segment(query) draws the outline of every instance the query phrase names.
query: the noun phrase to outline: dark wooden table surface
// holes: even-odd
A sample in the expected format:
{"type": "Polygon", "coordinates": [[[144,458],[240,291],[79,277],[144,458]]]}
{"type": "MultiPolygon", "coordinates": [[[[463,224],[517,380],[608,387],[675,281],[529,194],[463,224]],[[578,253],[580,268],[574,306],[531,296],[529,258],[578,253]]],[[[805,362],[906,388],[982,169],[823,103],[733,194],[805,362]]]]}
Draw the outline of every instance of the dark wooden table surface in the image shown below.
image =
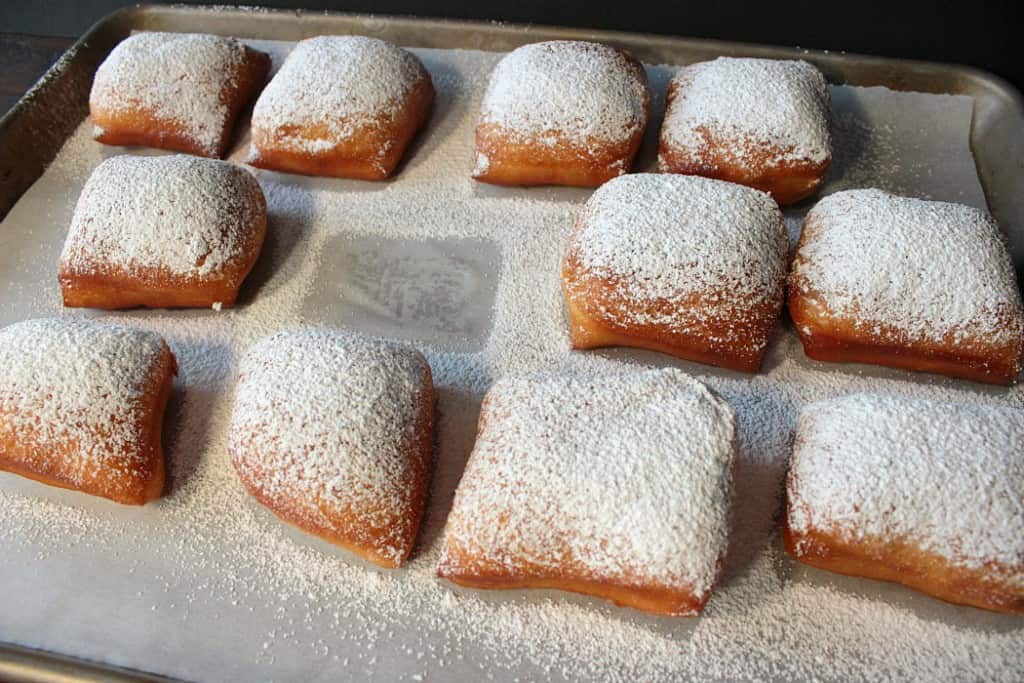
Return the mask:
{"type": "Polygon", "coordinates": [[[74,41],[74,38],[29,36],[21,34],[0,33],[0,73],[0,117],[4,114],[45,72],[74,41]]]}

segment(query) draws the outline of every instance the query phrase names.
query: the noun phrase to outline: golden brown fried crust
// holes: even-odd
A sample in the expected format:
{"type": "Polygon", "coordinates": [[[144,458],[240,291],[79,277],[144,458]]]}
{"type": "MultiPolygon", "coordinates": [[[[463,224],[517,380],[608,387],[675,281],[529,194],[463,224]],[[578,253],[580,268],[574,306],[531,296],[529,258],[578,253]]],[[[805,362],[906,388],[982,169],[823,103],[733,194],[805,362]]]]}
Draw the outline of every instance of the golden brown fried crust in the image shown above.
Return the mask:
{"type": "MultiPolygon", "coordinates": [[[[661,172],[695,175],[728,181],[758,189],[771,194],[778,204],[785,205],[795,203],[815,193],[822,184],[831,159],[816,163],[806,160],[780,160],[785,156],[786,150],[750,140],[741,135],[728,135],[701,128],[703,142],[699,151],[671,146],[663,134],[659,144],[659,168],[661,172]],[[752,156],[753,160],[746,158],[741,163],[736,152],[748,148],[755,152],[744,156],[752,156]]],[[[667,101],[669,106],[687,84],[673,80],[668,88],[667,101]]]]}
{"type": "Polygon", "coordinates": [[[948,602],[1011,614],[1024,614],[1024,591],[1013,585],[1012,576],[1020,574],[1022,568],[990,567],[978,570],[957,566],[942,556],[923,550],[911,543],[896,539],[863,538],[856,541],[847,540],[839,534],[821,530],[798,533],[789,525],[789,509],[783,525],[783,538],[786,552],[795,559],[810,566],[847,575],[898,583],[948,602]]]}
{"type": "MultiPolygon", "coordinates": [[[[554,133],[555,144],[542,144],[521,138],[515,131],[496,124],[481,122],[476,129],[476,147],[478,154],[487,158],[489,162],[473,171],[473,179],[490,184],[513,186],[557,185],[587,187],[596,187],[611,179],[629,172],[643,139],[650,113],[650,95],[648,87],[641,124],[636,132],[626,141],[590,139],[583,142],[575,141],[563,131],[554,133]]],[[[642,64],[627,52],[620,51],[633,75],[647,86],[648,81],[642,64]]]]}
{"type": "MultiPolygon", "coordinates": [[[[767,340],[782,308],[784,285],[780,279],[775,294],[764,303],[757,305],[746,303],[731,317],[692,316],[689,320],[680,315],[682,311],[701,309],[701,296],[696,294],[670,302],[653,302],[641,307],[635,302],[626,307],[615,293],[618,284],[608,279],[587,275],[569,252],[563,266],[562,282],[569,315],[572,345],[575,350],[615,346],[635,347],[664,353],[688,360],[744,372],[757,372],[767,350],[767,340]],[[669,309],[683,323],[676,328],[657,324],[641,324],[633,321],[646,318],[669,309]]],[[[717,292],[718,298],[725,298],[729,292],[717,292]]]]}
{"type": "Polygon", "coordinates": [[[490,160],[485,168],[473,172],[475,180],[491,184],[513,186],[559,185],[585,187],[596,187],[611,179],[628,172],[644,136],[641,130],[625,143],[597,141],[585,146],[585,151],[562,134],[555,145],[541,144],[518,140],[515,134],[495,124],[481,124],[476,131],[476,149],[490,160]]]}
{"type": "Polygon", "coordinates": [[[120,146],[143,146],[183,152],[197,156],[216,158],[223,158],[228,151],[234,126],[239,115],[266,81],[271,65],[270,56],[245,46],[245,57],[238,66],[237,72],[227,79],[221,93],[221,101],[229,111],[216,148],[212,153],[189,135],[187,130],[177,121],[162,119],[158,113],[142,105],[130,110],[112,110],[107,108],[102,100],[90,98],[90,115],[96,128],[94,139],[104,144],[120,146]]]}
{"type": "MultiPolygon", "coordinates": [[[[694,616],[701,612],[710,598],[713,589],[701,598],[686,588],[676,587],[668,588],[654,581],[633,577],[607,578],[595,575],[583,567],[568,563],[553,568],[551,563],[539,564],[523,558],[515,558],[511,566],[509,557],[500,562],[471,553],[456,539],[445,536],[444,558],[437,568],[436,575],[455,584],[468,588],[492,590],[535,589],[549,589],[566,591],[607,600],[620,607],[627,607],[654,614],[670,616],[694,616]]],[[[478,421],[477,438],[485,431],[492,409],[485,395],[478,421]]],[[[721,562],[715,575],[720,575],[721,562]]],[[[733,460],[734,474],[736,461],[735,455],[733,460]]],[[[733,443],[734,450],[738,448],[738,443],[733,443]]]]}
{"type": "Polygon", "coordinates": [[[921,372],[927,372],[992,384],[1012,384],[1019,374],[1020,346],[1012,343],[999,346],[979,338],[944,342],[916,341],[898,345],[885,340],[898,332],[890,328],[888,337],[858,328],[853,318],[832,313],[813,292],[802,292],[791,289],[788,306],[806,355],[815,360],[846,363],[865,363],[921,372]]]}
{"type": "Polygon", "coordinates": [[[130,420],[136,436],[132,450],[110,453],[105,467],[98,468],[82,481],[73,481],[67,461],[75,459],[78,445],[73,442],[56,445],[51,444],[41,445],[16,433],[0,412],[0,470],[8,471],[45,484],[98,496],[129,505],[142,505],[161,496],[165,480],[165,465],[162,444],[162,429],[164,414],[177,370],[176,358],[164,343],[164,354],[150,370],[139,409],[135,414],[111,418],[130,420]]]}
{"type": "Polygon", "coordinates": [[[236,472],[249,493],[281,520],[385,568],[397,568],[403,564],[413,549],[423,516],[429,479],[435,415],[435,393],[431,371],[427,366],[417,409],[412,439],[407,444],[409,465],[404,472],[401,488],[409,498],[408,515],[388,519],[379,526],[369,522],[368,518],[378,519],[385,516],[376,512],[335,506],[323,501],[318,502],[319,510],[329,523],[318,523],[303,512],[309,506],[307,501],[289,500],[268,494],[263,482],[273,474],[261,470],[258,464],[262,459],[258,457],[248,458],[246,468],[235,467],[236,472]],[[393,547],[397,538],[402,551],[399,557],[381,550],[384,546],[393,547]]]}
{"type": "Polygon", "coordinates": [[[512,575],[507,571],[494,571],[483,565],[478,564],[477,558],[461,555],[456,551],[449,551],[450,562],[438,568],[436,575],[460,586],[477,589],[550,589],[566,591],[608,600],[620,607],[627,607],[654,614],[670,616],[692,616],[700,613],[707,602],[707,597],[703,601],[690,594],[645,584],[640,581],[631,584],[598,579],[583,579],[573,576],[571,572],[549,571],[549,576],[538,576],[531,574],[512,575]]]}
{"type": "Polygon", "coordinates": [[[375,123],[359,126],[350,137],[336,140],[334,146],[328,151],[315,153],[297,149],[294,142],[284,142],[285,137],[289,140],[322,140],[332,138],[327,122],[314,126],[299,126],[266,130],[257,126],[252,127],[252,153],[248,163],[259,168],[308,175],[383,181],[393,173],[411,142],[429,119],[435,93],[431,77],[424,67],[421,76],[394,117],[382,115],[375,123]]]}
{"type": "Polygon", "coordinates": [[[63,260],[59,266],[58,277],[64,306],[106,309],[119,309],[139,307],[156,308],[208,308],[216,305],[227,309],[235,304],[241,285],[257,262],[265,238],[267,223],[266,200],[257,183],[252,183],[248,201],[259,205],[259,210],[254,212],[256,221],[247,232],[242,255],[213,275],[198,277],[181,275],[155,268],[129,270],[99,262],[91,263],[82,268],[81,259],[74,264],[63,260]]]}
{"type": "MultiPolygon", "coordinates": [[[[942,340],[910,340],[895,327],[884,325],[860,326],[855,316],[841,314],[831,309],[823,296],[799,276],[792,275],[788,288],[788,309],[807,357],[825,362],[864,363],[921,372],[929,372],[991,384],[1009,384],[1015,381],[1020,371],[1024,340],[1017,338],[1000,344],[983,337],[955,337],[952,333],[942,340]],[[903,338],[905,342],[897,343],[891,340],[903,338]]],[[[810,232],[818,228],[808,221],[804,226],[792,272],[797,274],[796,261],[802,258],[798,252],[810,232]]],[[[1012,332],[1013,328],[1008,322],[1007,330],[1012,332]]]]}

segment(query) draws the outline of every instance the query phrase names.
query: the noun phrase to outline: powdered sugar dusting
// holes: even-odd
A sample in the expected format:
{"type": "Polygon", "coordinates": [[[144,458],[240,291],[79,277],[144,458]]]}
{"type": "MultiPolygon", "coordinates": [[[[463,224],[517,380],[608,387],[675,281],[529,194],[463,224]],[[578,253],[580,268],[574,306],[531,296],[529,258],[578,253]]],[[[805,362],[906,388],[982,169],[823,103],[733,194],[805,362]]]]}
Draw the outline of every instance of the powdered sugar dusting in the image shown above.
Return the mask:
{"type": "Polygon", "coordinates": [[[429,76],[421,63],[414,55],[383,40],[359,36],[320,36],[298,42],[278,73],[260,96],[253,112],[252,124],[273,137],[276,142],[294,146],[310,153],[324,152],[351,138],[362,128],[390,124],[400,111],[413,87],[429,76]],[[325,136],[312,139],[295,135],[293,130],[322,127],[325,136]]]}
{"type": "Polygon", "coordinates": [[[89,101],[117,112],[131,112],[140,108],[147,110],[160,120],[172,122],[210,155],[216,154],[230,113],[222,94],[245,57],[245,46],[235,39],[203,34],[143,32],[131,36],[119,43],[97,70],[89,101]]]}
{"type": "MultiPolygon", "coordinates": [[[[1014,408],[947,404],[938,402],[862,394],[810,405],[803,410],[797,428],[797,444],[793,454],[790,523],[796,531],[823,530],[853,539],[905,540],[968,568],[981,569],[994,564],[1010,570],[1024,565],[1024,411],[1014,408]]],[[[1024,571],[1013,578],[1016,585],[1024,588],[1024,571]]]]}
{"type": "Polygon", "coordinates": [[[511,52],[500,61],[494,71],[482,105],[481,122],[501,125],[511,134],[533,142],[553,144],[561,136],[575,143],[604,142],[622,142],[628,140],[646,125],[646,110],[650,99],[648,87],[641,70],[638,74],[621,52],[608,46],[580,41],[551,41],[525,45],[511,52]]]}
{"type": "Polygon", "coordinates": [[[706,322],[740,315],[743,310],[774,301],[781,303],[788,243],[779,208],[767,194],[732,183],[692,176],[657,174],[632,174],[612,180],[595,191],[580,214],[566,257],[579,266],[582,276],[567,283],[570,293],[587,286],[591,279],[600,278],[615,283],[613,297],[621,303],[612,310],[603,310],[608,322],[623,322],[622,316],[635,323],[664,325],[683,330],[696,319],[706,322]],[[677,305],[696,296],[700,305],[677,305]]]}
{"type": "MultiPolygon", "coordinates": [[[[608,680],[613,681],[869,679],[1014,680],[1024,665],[1024,628],[1014,619],[949,605],[896,587],[819,572],[790,562],[778,543],[777,522],[796,414],[808,402],[864,391],[1023,407],[1024,386],[997,389],[941,378],[807,363],[792,329],[782,329],[769,344],[762,373],[748,377],[638,351],[571,352],[559,275],[565,240],[585,194],[541,189],[482,196],[466,173],[479,107],[498,53],[412,49],[431,71],[438,90],[434,120],[400,177],[385,186],[257,172],[270,206],[265,253],[242,289],[239,306],[218,316],[202,311],[120,311],[106,317],[160,333],[168,340],[182,367],[165,426],[170,490],[150,506],[125,509],[0,473],[0,579],[4,588],[0,638],[192,680],[214,681],[364,678],[447,680],[608,680]],[[546,591],[475,592],[453,589],[435,576],[442,528],[473,443],[482,394],[501,376],[542,372],[597,374],[677,365],[721,394],[737,414],[740,441],[732,534],[723,577],[699,620],[655,619],[585,598],[546,591]],[[438,433],[430,497],[418,545],[406,566],[384,574],[368,569],[345,553],[285,525],[251,499],[232,468],[226,445],[238,359],[262,337],[303,324],[302,310],[336,305],[315,284],[324,276],[321,255],[342,237],[430,240],[439,245],[458,238],[489,240],[500,246],[492,329],[479,337],[480,352],[463,353],[443,345],[418,345],[430,361],[438,394],[438,433]]],[[[104,155],[87,120],[0,226],[7,237],[0,255],[0,320],[63,314],[53,273],[77,193],[104,155]]],[[[874,127],[880,100],[916,119],[896,132],[925,127],[923,109],[945,122],[920,139],[923,146],[963,137],[957,154],[943,145],[933,164],[903,163],[900,189],[956,201],[973,182],[972,197],[983,197],[975,176],[928,173],[928,169],[974,169],[967,147],[971,99],[878,91],[878,98],[862,98],[863,89],[848,89],[858,95],[849,108],[874,127]]],[[[292,45],[256,43],[279,63],[292,45]]],[[[875,164],[882,186],[889,164],[875,164]]],[[[912,148],[902,148],[904,160],[917,160],[912,148]]]]}
{"type": "Polygon", "coordinates": [[[790,285],[819,298],[836,314],[853,317],[857,326],[887,337],[904,336],[912,341],[984,338],[998,344],[1020,339],[1024,331],[1024,315],[1014,270],[996,222],[985,212],[965,205],[901,197],[875,189],[842,191],[822,199],[808,214],[801,243],[793,265],[790,285]]]}
{"type": "Polygon", "coordinates": [[[705,133],[739,140],[730,150],[740,160],[750,160],[764,153],[766,148],[776,150],[772,157],[776,161],[806,161],[817,164],[827,161],[832,153],[829,127],[829,94],[824,76],[812,65],[803,61],[721,57],[717,59],[682,67],[673,80],[676,94],[668,106],[662,130],[662,140],[667,145],[690,151],[699,157],[707,145],[705,133]]]}
{"type": "Polygon", "coordinates": [[[215,276],[247,259],[256,245],[257,229],[265,219],[265,204],[258,183],[247,170],[227,162],[183,155],[161,156],[124,156],[107,159],[92,173],[79,198],[61,257],[62,263],[80,273],[102,272],[113,267],[138,275],[154,269],[189,279],[215,276]]]}
{"type": "Polygon", "coordinates": [[[242,362],[228,445],[233,462],[250,486],[256,486],[263,496],[281,505],[294,504],[293,513],[319,528],[333,529],[336,521],[329,511],[348,510],[370,529],[390,529],[398,538],[367,539],[381,554],[399,561],[405,553],[402,520],[415,516],[407,480],[418,405],[423,393],[427,363],[417,352],[387,343],[375,342],[325,330],[301,330],[276,334],[254,345],[242,362]]]}
{"type": "Polygon", "coordinates": [[[735,418],[726,403],[680,371],[669,369],[607,377],[544,376],[500,380],[488,393],[483,411],[487,421],[462,478],[448,523],[441,567],[450,562],[453,548],[517,575],[523,566],[554,570],[578,566],[583,577],[614,581],[651,581],[657,585],[690,591],[701,600],[711,591],[727,546],[736,433],[735,418]]]}
{"type": "Polygon", "coordinates": [[[128,477],[133,470],[146,464],[140,449],[149,445],[141,442],[139,420],[145,407],[143,401],[151,374],[163,357],[165,343],[157,334],[121,326],[71,320],[43,319],[19,323],[0,329],[0,425],[14,443],[31,444],[41,465],[74,445],[60,469],[77,485],[92,481],[101,471],[105,478],[128,477]]]}

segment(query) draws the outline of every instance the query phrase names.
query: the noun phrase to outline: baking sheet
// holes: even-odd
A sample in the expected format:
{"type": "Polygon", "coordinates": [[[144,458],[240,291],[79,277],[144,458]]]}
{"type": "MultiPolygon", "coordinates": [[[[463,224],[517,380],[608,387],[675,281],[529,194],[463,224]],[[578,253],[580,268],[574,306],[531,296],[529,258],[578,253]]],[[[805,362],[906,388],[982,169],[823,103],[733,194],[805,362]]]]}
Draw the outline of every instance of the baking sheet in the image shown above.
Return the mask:
{"type": "MultiPolygon", "coordinates": [[[[1022,391],[860,366],[825,365],[805,359],[792,329],[779,325],[762,373],[751,377],[634,350],[570,353],[558,282],[561,247],[573,213],[590,192],[563,188],[512,189],[483,186],[470,180],[474,118],[496,53],[416,49],[434,76],[439,95],[431,121],[396,178],[385,183],[316,179],[259,171],[270,209],[269,241],[235,311],[65,312],[60,306],[55,267],[76,197],[90,172],[106,156],[128,151],[96,145],[85,120],[54,163],[0,224],[0,324],[46,315],[97,315],[158,331],[169,340],[182,366],[165,425],[171,484],[164,500],[137,510],[0,474],[0,586],[0,639],[195,681],[284,680],[676,679],[691,676],[728,679],[859,678],[1016,679],[1024,668],[1024,626],[1016,619],[948,605],[894,586],[833,575],[793,565],[779,548],[775,521],[796,411],[807,401],[859,390],[1024,406],[1022,391]],[[550,369],[601,373],[636,365],[676,365],[711,383],[738,409],[741,431],[735,538],[722,585],[701,619],[657,618],[554,592],[477,592],[454,589],[432,577],[440,531],[472,442],[482,392],[500,375],[550,369]],[[282,525],[250,500],[232,473],[224,446],[237,356],[263,335],[302,323],[323,323],[400,338],[418,344],[431,361],[439,391],[439,434],[431,496],[419,546],[409,567],[387,573],[282,525]]],[[[985,206],[968,143],[972,109],[971,98],[832,87],[837,157],[826,190],[874,185],[910,194],[985,206]]],[[[656,108],[639,167],[652,165],[669,67],[649,67],[656,108]]],[[[808,203],[787,211],[787,223],[794,234],[808,203]]],[[[280,60],[288,45],[253,41],[280,60]]],[[[244,160],[247,135],[242,132],[231,158],[244,160]]]]}

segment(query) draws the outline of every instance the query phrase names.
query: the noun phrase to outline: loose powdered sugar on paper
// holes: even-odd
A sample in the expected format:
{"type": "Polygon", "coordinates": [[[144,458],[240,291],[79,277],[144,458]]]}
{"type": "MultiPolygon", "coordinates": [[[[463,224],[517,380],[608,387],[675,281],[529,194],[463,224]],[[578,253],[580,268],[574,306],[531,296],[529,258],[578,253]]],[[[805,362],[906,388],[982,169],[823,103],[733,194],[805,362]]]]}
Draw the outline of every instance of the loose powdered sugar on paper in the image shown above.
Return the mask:
{"type": "MultiPolygon", "coordinates": [[[[1012,680],[1024,666],[1024,631],[1017,620],[945,604],[896,587],[804,569],[782,555],[776,531],[783,479],[797,411],[811,401],[859,391],[1003,405],[1024,406],[1022,388],[994,389],[929,376],[815,363],[804,358],[792,329],[782,327],[773,336],[761,374],[740,375],[637,351],[571,352],[558,278],[562,248],[575,211],[590,193],[558,188],[501,189],[482,197],[470,177],[479,104],[498,54],[418,50],[439,89],[433,118],[394,180],[383,183],[315,179],[259,172],[269,208],[267,247],[231,311],[68,312],[61,309],[55,269],[76,197],[94,166],[117,150],[97,145],[86,120],[47,172],[0,225],[0,324],[49,315],[97,315],[162,333],[182,366],[165,424],[170,484],[163,500],[141,508],[127,508],[0,474],[0,580],[3,586],[0,639],[195,680],[383,680],[594,679],[610,680],[887,678],[1012,680]],[[473,441],[481,396],[496,378],[523,372],[559,370],[594,373],[650,366],[678,366],[717,389],[736,411],[741,435],[733,535],[722,584],[699,619],[662,619],[555,592],[479,593],[454,589],[434,577],[440,533],[473,441]],[[334,301],[313,289],[323,248],[336,236],[492,240],[502,247],[492,328],[478,353],[422,345],[438,384],[438,445],[425,525],[408,568],[381,572],[283,525],[249,498],[233,473],[225,448],[238,358],[261,337],[300,324],[303,306],[334,301]]],[[[871,185],[937,199],[984,205],[967,142],[970,99],[833,87],[837,163],[826,190],[871,185]]],[[[656,101],[662,102],[666,67],[650,67],[656,101]]],[[[286,46],[259,43],[280,63],[286,46]]],[[[812,202],[786,211],[793,224],[812,202]]],[[[245,133],[231,158],[245,159],[245,133]]]]}

